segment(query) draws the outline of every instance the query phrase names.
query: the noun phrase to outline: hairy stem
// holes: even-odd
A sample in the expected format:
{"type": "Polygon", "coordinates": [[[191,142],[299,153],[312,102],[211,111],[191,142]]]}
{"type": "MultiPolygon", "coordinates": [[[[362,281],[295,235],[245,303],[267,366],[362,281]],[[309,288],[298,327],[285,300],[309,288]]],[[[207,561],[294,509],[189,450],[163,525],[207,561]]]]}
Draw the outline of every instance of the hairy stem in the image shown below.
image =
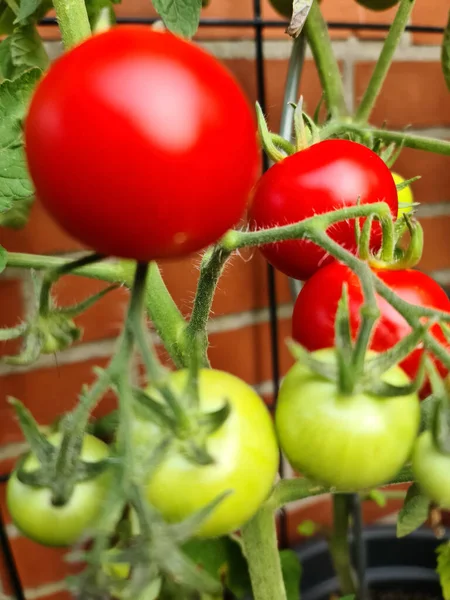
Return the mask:
{"type": "Polygon", "coordinates": [[[52,0],[61,32],[64,45],[67,50],[76,45],[91,35],[91,30],[84,0],[52,0]]]}
{"type": "Polygon", "coordinates": [[[274,513],[270,506],[263,506],[251,520],[243,527],[242,532],[243,547],[249,566],[253,595],[254,600],[287,600],[282,573],[278,550],[274,513]]]}
{"type": "MultiPolygon", "coordinates": [[[[175,365],[180,368],[187,366],[188,362],[188,350],[183,344],[183,333],[186,327],[186,323],[166,287],[157,264],[151,263],[147,280],[145,303],[148,315],[152,321],[157,332],[175,365]]],[[[130,261],[109,261],[75,268],[70,274],[101,280],[106,282],[124,284],[131,287],[136,267],[135,263],[130,261]]],[[[62,268],[73,263],[72,259],[50,256],[16,253],[7,253],[7,266],[13,268],[23,268],[39,270],[62,268]]]]}
{"type": "Polygon", "coordinates": [[[407,24],[413,8],[415,0],[401,0],[400,5],[382,49],[368,86],[357,110],[355,120],[361,122],[365,122],[369,119],[375,103],[388,73],[394,54],[407,24]]]}
{"type": "Polygon", "coordinates": [[[341,75],[338,64],[333,51],[327,25],[322,15],[318,0],[315,0],[312,5],[305,26],[304,30],[316,64],[323,90],[325,95],[325,99],[328,110],[332,117],[344,116],[348,116],[348,111],[345,101],[343,84],[341,75]]]}

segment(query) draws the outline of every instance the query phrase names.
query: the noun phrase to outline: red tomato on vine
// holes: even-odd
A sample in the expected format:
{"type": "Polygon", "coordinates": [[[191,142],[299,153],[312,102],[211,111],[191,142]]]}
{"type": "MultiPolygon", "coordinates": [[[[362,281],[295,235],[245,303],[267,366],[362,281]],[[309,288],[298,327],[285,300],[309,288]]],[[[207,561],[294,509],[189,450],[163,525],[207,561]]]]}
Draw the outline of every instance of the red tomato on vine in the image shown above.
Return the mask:
{"type": "Polygon", "coordinates": [[[254,117],[244,94],[228,71],[214,58],[198,47],[167,32],[152,31],[149,27],[128,26],[114,29],[90,38],[57,60],[40,83],[32,100],[25,128],[27,160],[38,197],[60,225],[76,238],[99,253],[146,261],[189,254],[216,241],[242,217],[259,168],[259,154],[254,117]]]}
{"type": "MultiPolygon", "coordinates": [[[[351,331],[355,337],[360,325],[360,309],[363,303],[363,294],[359,278],[350,268],[337,261],[319,270],[303,287],[296,301],[293,314],[293,338],[310,351],[334,346],[334,324],[338,303],[342,294],[343,285],[347,283],[349,303],[351,331]]],[[[379,278],[401,298],[412,304],[450,312],[450,301],[444,290],[429,276],[417,270],[379,270],[375,271],[379,278]]],[[[378,352],[382,352],[392,347],[412,331],[407,321],[385,300],[376,294],[381,315],[374,329],[370,348],[378,352]]],[[[411,378],[416,377],[424,346],[420,344],[413,352],[399,364],[411,378]]],[[[448,344],[440,326],[436,324],[430,328],[432,335],[444,345],[448,344]]],[[[442,364],[436,362],[441,374],[445,374],[446,370],[442,364]]],[[[426,385],[421,394],[425,396],[429,389],[426,385]]]]}
{"type": "MultiPolygon", "coordinates": [[[[398,198],[395,183],[388,167],[378,155],[363,145],[346,140],[326,140],[288,157],[271,167],[256,184],[249,210],[249,221],[252,228],[257,229],[299,222],[315,215],[355,205],[359,202],[364,205],[384,201],[389,205],[393,217],[397,218],[398,198]]],[[[298,240],[266,245],[261,248],[262,253],[275,268],[289,276],[301,280],[306,280],[320,268],[333,260],[324,250],[310,241],[298,240]]],[[[328,232],[334,240],[353,253],[357,250],[354,219],[331,226],[328,232]]],[[[379,249],[382,237],[380,223],[373,223],[371,245],[372,252],[379,249]]]]}

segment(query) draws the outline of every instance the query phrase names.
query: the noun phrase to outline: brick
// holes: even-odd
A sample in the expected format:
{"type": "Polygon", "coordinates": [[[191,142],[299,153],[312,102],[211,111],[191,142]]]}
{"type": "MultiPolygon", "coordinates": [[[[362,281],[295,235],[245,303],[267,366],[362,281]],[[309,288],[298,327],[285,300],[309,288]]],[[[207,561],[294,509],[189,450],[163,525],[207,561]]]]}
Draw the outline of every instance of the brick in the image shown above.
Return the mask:
{"type": "Polygon", "coordinates": [[[415,150],[406,148],[402,152],[398,160],[394,165],[393,170],[401,174],[406,179],[420,175],[421,179],[411,184],[415,201],[422,203],[430,203],[450,201],[450,157],[423,151],[415,150]]]}
{"type": "Polygon", "coordinates": [[[61,591],[56,593],[49,595],[41,597],[40,600],[73,600],[73,595],[68,591],[61,591]]]}
{"type": "MultiPolygon", "coordinates": [[[[416,2],[413,11],[411,21],[413,25],[427,25],[432,26],[445,27],[447,22],[449,6],[447,2],[440,0],[429,0],[425,3],[421,2],[416,2]]],[[[423,45],[441,45],[442,41],[442,34],[414,33],[412,37],[414,44],[423,45]]]]}
{"type": "Polygon", "coordinates": [[[425,239],[423,256],[419,266],[420,270],[429,271],[440,269],[445,269],[450,267],[450,240],[448,235],[450,224],[450,217],[446,216],[431,218],[422,218],[420,221],[424,230],[424,239],[425,239]]]}
{"type": "MultiPolygon", "coordinates": [[[[16,397],[24,403],[30,410],[39,423],[45,425],[50,423],[60,414],[73,408],[84,383],[88,384],[94,381],[95,377],[93,370],[94,366],[104,367],[109,362],[105,358],[58,366],[55,361],[55,367],[4,376],[0,379],[0,441],[5,445],[23,440],[22,436],[14,414],[7,401],[8,396],[16,397]]],[[[112,394],[107,394],[95,411],[95,415],[104,414],[114,408],[115,402],[112,394]]]]}
{"type": "MultiPolygon", "coordinates": [[[[75,319],[76,324],[83,329],[82,342],[112,338],[119,335],[123,321],[129,297],[129,291],[124,287],[110,292],[80,316],[75,319]]],[[[65,276],[53,288],[56,305],[60,307],[73,305],[99,292],[109,285],[100,281],[74,276],[65,276]]]]}
{"type": "MultiPolygon", "coordinates": [[[[269,324],[265,322],[240,329],[211,334],[210,339],[209,357],[214,368],[226,370],[242,379],[248,383],[254,385],[271,379],[272,375],[270,348],[270,331],[269,324]]],[[[294,362],[285,343],[286,338],[291,337],[291,330],[290,319],[279,320],[279,342],[280,364],[281,374],[285,373],[294,362]]]]}
{"type": "MultiPolygon", "coordinates": [[[[373,124],[382,125],[385,120],[388,127],[401,128],[408,125],[416,127],[450,126],[450,112],[448,108],[448,92],[442,75],[440,62],[410,62],[400,61],[393,63],[370,120],[373,124]],[[404,102],[406,90],[408,101],[404,102]]],[[[367,86],[374,67],[374,62],[362,62],[355,65],[355,100],[360,100],[367,86]]]]}
{"type": "Polygon", "coordinates": [[[18,252],[47,254],[79,250],[84,248],[81,244],[74,240],[61,229],[44,209],[39,201],[36,201],[31,211],[29,222],[24,229],[17,231],[4,228],[0,229],[0,244],[6,248],[9,252],[18,252]]]}
{"type": "MultiPolygon", "coordinates": [[[[23,306],[21,286],[21,280],[0,280],[0,329],[13,327],[18,325],[23,317],[23,306]]],[[[19,349],[21,344],[20,340],[11,340],[6,342],[0,342],[0,356],[15,354],[19,349]]]]}

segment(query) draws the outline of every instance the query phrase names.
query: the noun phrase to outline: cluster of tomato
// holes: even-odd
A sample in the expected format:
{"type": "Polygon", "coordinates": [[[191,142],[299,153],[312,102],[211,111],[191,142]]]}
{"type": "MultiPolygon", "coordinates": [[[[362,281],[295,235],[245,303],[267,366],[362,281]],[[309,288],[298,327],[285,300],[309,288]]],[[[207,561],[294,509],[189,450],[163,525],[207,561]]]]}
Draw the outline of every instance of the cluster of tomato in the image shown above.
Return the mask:
{"type": "MultiPolygon", "coordinates": [[[[142,262],[186,255],[216,242],[244,216],[250,194],[249,221],[252,227],[263,228],[295,222],[336,208],[385,200],[396,218],[398,207],[397,189],[387,165],[367,147],[346,140],[323,141],[282,160],[260,178],[251,194],[259,169],[259,153],[252,113],[243,94],[229,73],[213,58],[194,45],[168,34],[137,27],[122,27],[95,36],[59,58],[40,83],[32,100],[25,129],[27,159],[38,196],[51,215],[73,236],[103,255],[125,257],[142,262]]],[[[229,489],[234,490],[203,523],[198,535],[217,536],[238,529],[252,516],[271,491],[279,461],[277,436],[292,465],[303,473],[333,488],[351,491],[382,484],[395,474],[409,457],[419,424],[419,403],[416,393],[387,399],[360,393],[343,397],[334,385],[298,362],[282,383],[276,418],[276,431],[264,402],[246,383],[227,373],[205,368],[199,372],[200,408],[207,413],[219,409],[226,396],[232,410],[223,425],[208,438],[208,451],[214,462],[203,466],[190,461],[175,443],[146,484],[147,498],[169,522],[182,520],[229,489]]],[[[273,244],[262,249],[269,262],[286,274],[306,281],[295,305],[292,336],[310,350],[323,349],[316,355],[326,362],[334,361],[334,319],[344,283],[348,285],[353,334],[358,330],[362,294],[358,278],[346,267],[334,261],[309,240],[273,244]]],[[[15,471],[8,484],[8,505],[14,521],[25,534],[44,544],[71,545],[95,520],[110,482],[107,472],[77,484],[70,500],[64,506],[53,505],[50,490],[26,485],[15,471]]],[[[432,280],[415,270],[377,273],[400,296],[417,303],[450,311],[446,295],[432,280]]],[[[380,352],[392,346],[409,331],[407,323],[380,299],[381,313],[371,347],[380,352]]],[[[133,446],[142,453],[159,434],[158,425],[134,415],[133,446]]],[[[403,385],[415,376],[421,347],[399,367],[394,367],[382,377],[390,384],[403,385]]],[[[354,222],[335,224],[328,232],[332,239],[356,254],[354,222]]],[[[110,450],[93,436],[85,436],[81,458],[89,463],[102,460],[110,450]]],[[[183,369],[169,376],[168,387],[181,394],[188,375],[183,369]]],[[[381,245],[381,228],[374,223],[371,241],[373,252],[381,245]]],[[[20,469],[33,472],[38,466],[37,458],[29,455],[20,469]]],[[[57,434],[50,442],[57,446],[60,438],[57,434]]]]}

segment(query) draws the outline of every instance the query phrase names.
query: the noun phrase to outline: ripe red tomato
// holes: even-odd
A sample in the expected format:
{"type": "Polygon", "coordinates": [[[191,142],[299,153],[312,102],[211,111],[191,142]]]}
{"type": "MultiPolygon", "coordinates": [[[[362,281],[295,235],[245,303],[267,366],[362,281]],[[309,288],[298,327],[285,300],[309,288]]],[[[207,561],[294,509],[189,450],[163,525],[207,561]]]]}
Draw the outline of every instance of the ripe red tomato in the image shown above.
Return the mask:
{"type": "MultiPolygon", "coordinates": [[[[345,265],[335,262],[317,272],[303,287],[296,301],[293,314],[293,338],[310,350],[316,350],[334,345],[334,322],[338,304],[344,283],[348,285],[348,291],[352,333],[356,336],[360,323],[359,311],[363,303],[363,294],[358,277],[345,265]]],[[[435,281],[421,271],[410,270],[376,270],[377,276],[402,299],[419,306],[430,307],[450,312],[450,301],[445,292],[435,281]]],[[[374,331],[370,347],[376,351],[381,352],[393,346],[411,332],[411,328],[402,316],[388,303],[377,295],[377,301],[381,314],[374,331]]],[[[411,378],[416,377],[423,348],[422,343],[399,364],[411,378]]],[[[441,342],[446,344],[445,337],[440,327],[436,325],[431,328],[432,334],[441,342]]],[[[436,363],[443,375],[446,371],[441,363],[436,363]]],[[[428,390],[422,390],[422,394],[428,390]]]]}
{"type": "MultiPolygon", "coordinates": [[[[356,205],[359,198],[361,204],[366,204],[386,201],[396,219],[398,208],[397,190],[391,173],[381,158],[365,146],[346,140],[326,140],[284,159],[270,168],[257,183],[249,209],[249,220],[252,227],[256,229],[298,222],[317,214],[356,205]]],[[[267,245],[261,248],[262,253],[273,266],[290,277],[306,281],[318,268],[333,261],[321,248],[309,241],[301,240],[267,245]]],[[[328,232],[333,239],[352,252],[357,252],[353,219],[332,226],[328,232]]],[[[378,223],[373,224],[371,250],[378,250],[381,242],[381,229],[378,223]]]]}
{"type": "Polygon", "coordinates": [[[28,164],[39,197],[52,216],[73,236],[100,253],[145,261],[188,254],[213,243],[238,222],[243,214],[259,168],[259,153],[252,110],[235,80],[217,60],[195,45],[166,32],[152,31],[149,27],[128,26],[110,30],[89,39],[57,60],[42,80],[32,100],[25,129],[28,164]]]}

